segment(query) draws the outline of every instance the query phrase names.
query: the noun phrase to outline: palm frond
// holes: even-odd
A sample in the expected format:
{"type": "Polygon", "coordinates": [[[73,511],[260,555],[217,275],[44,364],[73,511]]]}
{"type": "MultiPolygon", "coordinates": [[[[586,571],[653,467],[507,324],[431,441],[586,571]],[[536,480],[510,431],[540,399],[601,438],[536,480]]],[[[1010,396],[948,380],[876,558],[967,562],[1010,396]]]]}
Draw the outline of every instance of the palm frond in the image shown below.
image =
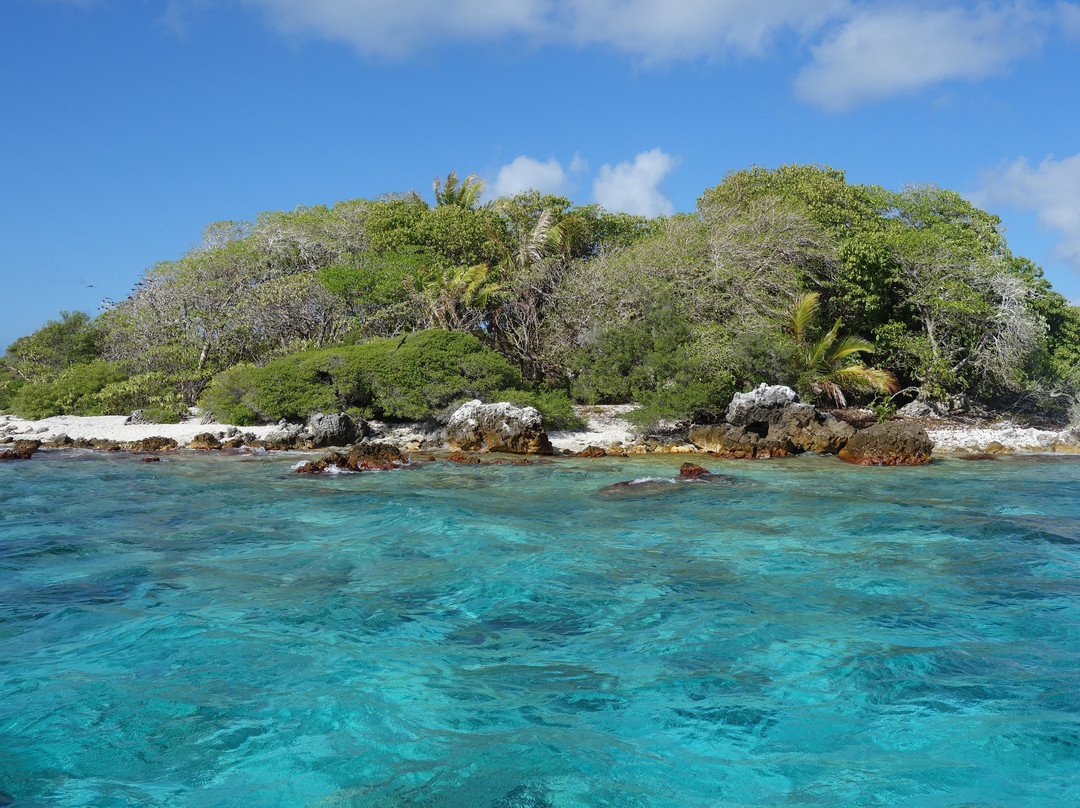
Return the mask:
{"type": "Polygon", "coordinates": [[[791,333],[797,344],[803,344],[808,342],[810,328],[816,319],[819,302],[819,293],[811,292],[804,295],[791,306],[788,311],[789,326],[791,333]]]}
{"type": "Polygon", "coordinates": [[[832,376],[838,383],[853,389],[884,393],[894,393],[898,388],[898,384],[894,375],[888,371],[869,367],[859,364],[853,364],[834,369],[832,376]]]}
{"type": "Polygon", "coordinates": [[[875,353],[874,345],[861,337],[853,336],[847,336],[837,341],[830,349],[827,358],[830,364],[839,364],[860,353],[875,353]]]}

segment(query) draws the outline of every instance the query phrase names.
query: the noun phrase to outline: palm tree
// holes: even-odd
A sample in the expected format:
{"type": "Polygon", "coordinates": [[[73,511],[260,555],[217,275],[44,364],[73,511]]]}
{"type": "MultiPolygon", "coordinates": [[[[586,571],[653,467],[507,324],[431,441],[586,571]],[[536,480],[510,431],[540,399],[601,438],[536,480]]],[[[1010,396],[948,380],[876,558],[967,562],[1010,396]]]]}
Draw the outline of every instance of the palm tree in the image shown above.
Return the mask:
{"type": "Polygon", "coordinates": [[[813,340],[812,333],[816,328],[819,306],[819,294],[812,291],[796,301],[788,311],[789,330],[797,346],[796,363],[802,382],[816,397],[828,396],[838,407],[845,407],[847,402],[843,391],[894,393],[898,388],[897,380],[891,372],[866,366],[859,361],[859,353],[874,353],[874,345],[863,338],[854,336],[838,337],[842,321],[838,318],[831,329],[817,340],[813,340]]]}
{"type": "Polygon", "coordinates": [[[453,205],[466,208],[474,208],[478,205],[479,199],[485,188],[485,181],[476,174],[471,174],[459,183],[456,171],[450,171],[444,181],[437,176],[433,182],[436,205],[453,205]]]}

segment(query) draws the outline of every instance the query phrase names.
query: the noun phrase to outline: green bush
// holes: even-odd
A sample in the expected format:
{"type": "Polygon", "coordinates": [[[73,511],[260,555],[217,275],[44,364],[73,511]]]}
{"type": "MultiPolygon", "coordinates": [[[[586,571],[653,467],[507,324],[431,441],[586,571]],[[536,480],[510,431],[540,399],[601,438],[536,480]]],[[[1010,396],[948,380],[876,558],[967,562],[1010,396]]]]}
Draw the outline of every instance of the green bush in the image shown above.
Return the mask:
{"type": "Polygon", "coordinates": [[[126,410],[119,410],[102,400],[100,393],[111,384],[124,381],[128,375],[117,365],[104,362],[95,362],[88,364],[72,366],[51,381],[25,385],[16,391],[11,402],[10,411],[20,417],[34,420],[63,414],[78,415],[96,415],[125,414],[126,410]]]}
{"type": "Polygon", "coordinates": [[[159,413],[160,420],[156,423],[177,423],[185,409],[180,391],[175,381],[166,374],[158,372],[139,374],[107,385],[98,393],[97,398],[103,409],[118,413],[127,413],[141,408],[148,417],[150,412],[159,413]]]}
{"type": "Polygon", "coordinates": [[[704,379],[680,378],[672,381],[658,390],[642,397],[642,407],[629,415],[631,421],[642,426],[652,426],[663,420],[687,420],[699,423],[712,423],[721,419],[736,389],[730,376],[719,378],[704,379]]]}
{"type": "Polygon", "coordinates": [[[521,374],[500,355],[484,347],[476,337],[458,332],[427,330],[395,338],[383,338],[356,345],[348,345],[293,354],[260,367],[246,365],[234,367],[216,376],[205,392],[201,404],[219,420],[245,425],[282,419],[299,420],[314,412],[355,410],[367,417],[407,420],[423,420],[435,416],[461,400],[487,397],[495,390],[522,388],[521,374]]]}
{"type": "Polygon", "coordinates": [[[243,426],[256,425],[260,419],[260,414],[255,408],[254,397],[258,388],[257,379],[259,368],[247,363],[241,363],[218,374],[204,390],[201,401],[201,406],[212,413],[213,417],[221,422],[243,426]]]}
{"type": "Polygon", "coordinates": [[[575,400],[590,404],[610,404],[640,401],[677,374],[687,361],[687,344],[691,336],[690,324],[669,305],[658,305],[656,309],[638,320],[612,327],[603,332],[590,344],[576,351],[570,362],[572,375],[571,394],[575,400]]]}
{"type": "Polygon", "coordinates": [[[20,388],[25,386],[26,382],[9,369],[0,365],[0,412],[8,412],[11,406],[13,398],[20,388]]]}

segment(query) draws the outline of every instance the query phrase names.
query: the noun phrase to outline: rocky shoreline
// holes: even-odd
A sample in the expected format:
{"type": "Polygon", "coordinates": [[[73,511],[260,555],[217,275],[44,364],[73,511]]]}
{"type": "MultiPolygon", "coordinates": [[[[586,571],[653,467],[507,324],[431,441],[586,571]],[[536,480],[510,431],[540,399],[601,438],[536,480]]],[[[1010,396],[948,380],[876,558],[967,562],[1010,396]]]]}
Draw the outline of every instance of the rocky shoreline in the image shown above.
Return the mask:
{"type": "MultiPolygon", "coordinates": [[[[158,452],[176,449],[257,451],[282,450],[306,452],[368,444],[390,445],[404,454],[482,452],[599,457],[663,453],[702,454],[733,458],[783,457],[804,452],[837,454],[850,462],[877,465],[923,463],[942,455],[995,455],[1015,453],[1080,453],[1080,426],[1057,431],[1033,428],[1005,420],[972,423],[944,416],[901,417],[861,428],[802,403],[788,388],[761,388],[735,397],[722,424],[677,426],[659,435],[638,430],[627,418],[633,405],[583,406],[575,409],[587,424],[582,430],[544,432],[536,410],[503,404],[482,405],[477,400],[462,406],[448,424],[355,422],[343,415],[316,415],[304,423],[248,427],[204,422],[196,416],[180,424],[148,424],[129,416],[58,416],[33,422],[0,413],[0,459],[23,459],[32,443],[46,449],[85,449],[158,452]],[[876,438],[906,449],[857,448],[876,438]]],[[[863,425],[872,419],[869,411],[844,413],[863,425]]]]}

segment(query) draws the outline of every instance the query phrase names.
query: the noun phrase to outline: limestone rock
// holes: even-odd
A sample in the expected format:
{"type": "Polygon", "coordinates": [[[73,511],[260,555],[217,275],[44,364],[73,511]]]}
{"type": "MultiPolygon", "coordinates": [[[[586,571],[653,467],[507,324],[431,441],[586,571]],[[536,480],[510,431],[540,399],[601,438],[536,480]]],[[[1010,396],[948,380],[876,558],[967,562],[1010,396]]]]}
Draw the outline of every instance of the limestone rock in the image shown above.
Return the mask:
{"type": "Polygon", "coordinates": [[[770,421],[779,412],[793,405],[801,404],[800,398],[791,388],[780,385],[767,385],[763,383],[748,393],[735,393],[725,413],[725,419],[730,425],[743,426],[754,423],[770,421]]]}
{"type": "Polygon", "coordinates": [[[321,473],[332,467],[348,471],[376,471],[391,470],[408,464],[409,460],[396,446],[384,443],[365,443],[351,447],[348,453],[332,452],[318,459],[303,464],[296,469],[296,473],[314,474],[321,473]]]}
{"type": "Polygon", "coordinates": [[[211,433],[206,432],[195,435],[192,439],[188,448],[199,450],[220,450],[222,446],[221,442],[211,433]]]}
{"type": "Polygon", "coordinates": [[[282,422],[278,424],[278,429],[266,435],[264,443],[267,448],[308,450],[333,446],[347,446],[369,434],[368,423],[361,418],[357,423],[345,413],[329,414],[317,413],[308,417],[303,424],[282,422]]]}
{"type": "Polygon", "coordinates": [[[693,426],[688,434],[691,443],[713,453],[732,458],[767,458],[786,457],[806,451],[827,454],[836,454],[856,432],[852,426],[801,402],[793,389],[783,386],[763,385],[748,393],[736,394],[726,412],[727,424],[693,426]]]}
{"type": "Polygon", "coordinates": [[[695,479],[710,475],[711,472],[697,464],[688,462],[682,464],[679,471],[679,478],[684,479],[695,479]]]}
{"type": "Polygon", "coordinates": [[[576,456],[584,458],[593,458],[604,457],[607,453],[603,448],[593,445],[589,445],[576,454],[576,456]]]}
{"type": "Polygon", "coordinates": [[[11,449],[0,452],[0,461],[5,460],[22,460],[29,459],[42,445],[41,440],[16,440],[13,444],[11,449]]]}
{"type": "Polygon", "coordinates": [[[911,421],[889,421],[876,424],[856,433],[839,452],[839,458],[860,465],[922,465],[930,462],[933,442],[921,426],[911,421]]]}
{"type": "Polygon", "coordinates": [[[176,449],[179,445],[174,439],[157,436],[153,436],[137,441],[129,442],[121,444],[122,447],[133,451],[144,452],[158,452],[176,449]]]}
{"type": "Polygon", "coordinates": [[[348,415],[344,413],[328,414],[318,413],[311,416],[306,420],[301,438],[302,448],[319,448],[331,446],[347,446],[366,436],[369,430],[367,422],[362,419],[356,422],[348,415]]]}
{"type": "Polygon", "coordinates": [[[549,455],[554,452],[544,429],[541,414],[533,407],[520,408],[506,402],[486,405],[475,399],[461,406],[451,417],[445,429],[445,439],[452,449],[549,455]]]}

